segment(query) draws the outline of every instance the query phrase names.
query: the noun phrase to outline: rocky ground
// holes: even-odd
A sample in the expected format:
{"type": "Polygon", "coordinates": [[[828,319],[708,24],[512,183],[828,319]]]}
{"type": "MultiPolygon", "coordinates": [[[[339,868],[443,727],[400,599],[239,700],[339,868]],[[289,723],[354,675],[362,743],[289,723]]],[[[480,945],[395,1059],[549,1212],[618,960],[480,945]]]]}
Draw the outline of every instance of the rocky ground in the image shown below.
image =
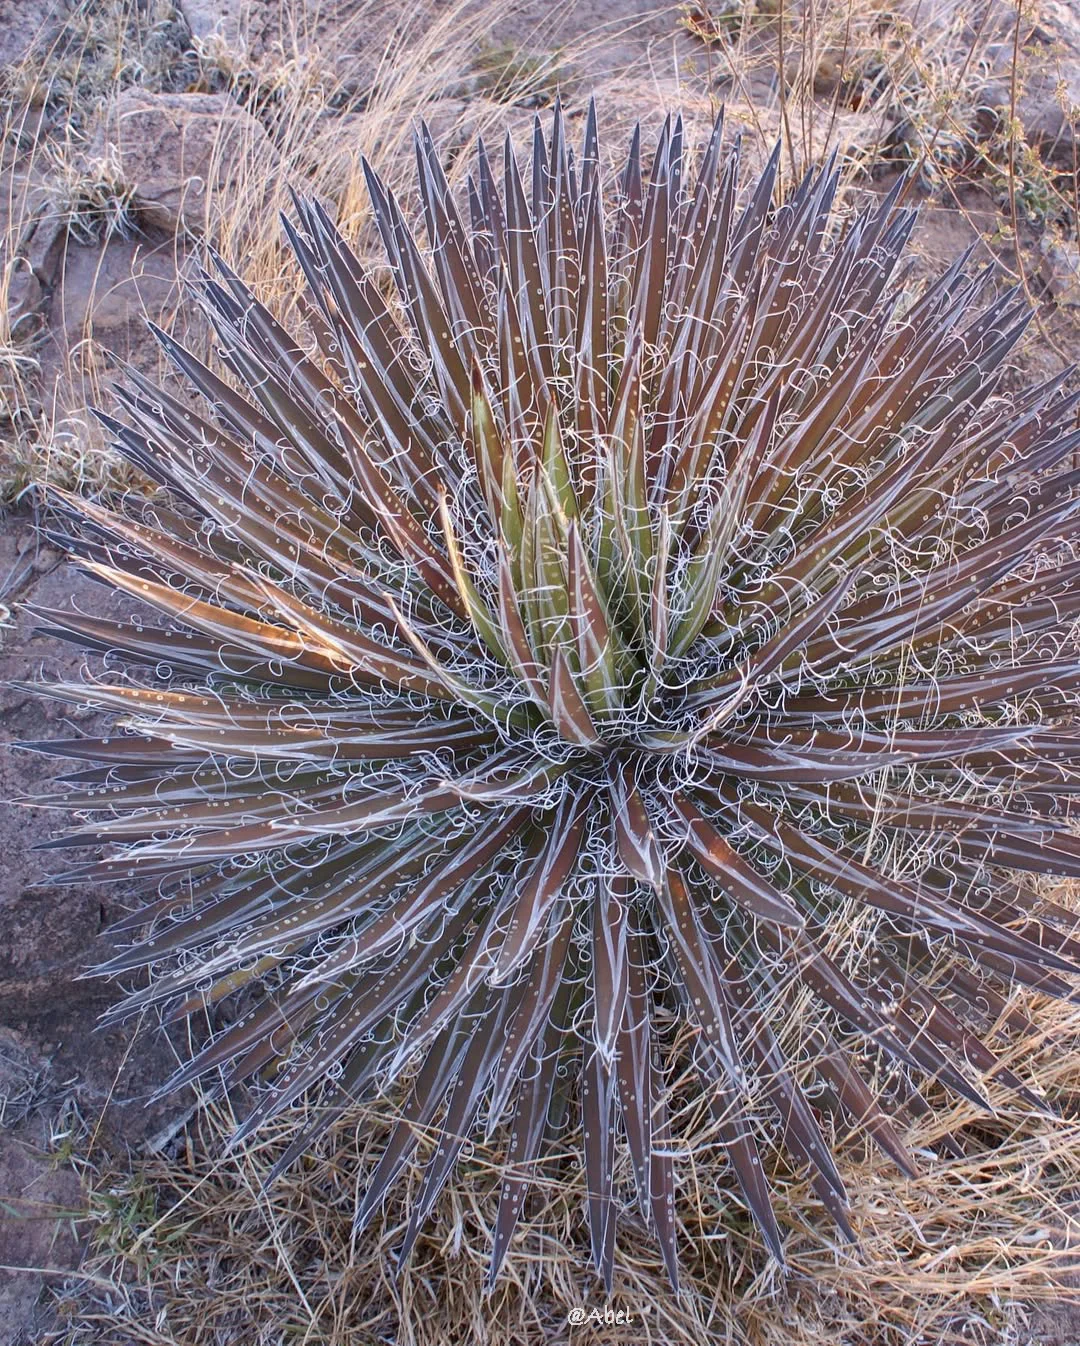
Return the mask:
{"type": "MultiPolygon", "coordinates": [[[[81,657],[33,635],[34,617],[20,605],[98,604],[101,590],[71,572],[35,529],[33,484],[45,480],[100,492],[126,480],[103,448],[85,408],[89,399],[104,401],[119,358],[154,372],[159,360],[144,319],[171,325],[197,240],[209,232],[241,261],[273,256],[264,218],[286,183],[312,183],[347,213],[354,207],[356,157],[361,148],[390,156],[407,134],[409,89],[424,86],[428,118],[459,148],[478,125],[521,127],[561,87],[572,117],[595,89],[612,133],[681,102],[702,120],[724,100],[758,143],[785,131],[792,167],[839,143],[853,169],[853,192],[874,191],[915,161],[924,211],[915,247],[925,274],[975,240],[984,258],[1025,285],[1040,314],[1017,378],[1053,371],[1079,356],[1080,268],[1076,224],[1077,105],[1080,101],[1080,10],[1062,0],[1039,0],[1022,15],[995,0],[966,9],[940,0],[828,10],[812,30],[801,7],[793,10],[781,84],[774,0],[668,7],[649,0],[508,0],[498,7],[420,0],[406,19],[381,3],[208,0],[0,0],[0,62],[6,106],[0,198],[0,489],[7,506],[0,542],[0,736],[9,743],[54,735],[71,712],[10,685],[37,672],[76,673],[81,657]]],[[[159,1033],[93,1030],[111,991],[77,977],[127,896],[43,881],[44,857],[33,851],[58,820],[14,803],[46,781],[47,760],[4,748],[0,771],[0,1346],[43,1340],[55,1327],[52,1287],[79,1261],[86,1232],[80,1170],[102,1156],[155,1151],[174,1143],[190,1104],[183,1096],[146,1108],[143,1103],[185,1046],[159,1033]]]]}

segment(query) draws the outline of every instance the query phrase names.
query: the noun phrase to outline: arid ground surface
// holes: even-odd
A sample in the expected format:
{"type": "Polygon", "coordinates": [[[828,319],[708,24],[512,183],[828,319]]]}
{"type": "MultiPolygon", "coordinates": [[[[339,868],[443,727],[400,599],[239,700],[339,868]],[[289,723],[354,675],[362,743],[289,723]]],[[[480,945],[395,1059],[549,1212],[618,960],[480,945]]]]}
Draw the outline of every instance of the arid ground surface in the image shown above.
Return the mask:
{"type": "MultiPolygon", "coordinates": [[[[11,685],[38,672],[77,674],[83,656],[34,635],[35,617],[21,605],[101,604],[104,590],[70,568],[38,528],[38,483],[104,494],[136,484],[107,450],[86,405],[105,405],[122,359],[156,374],[160,360],[144,321],[176,324],[181,278],[206,234],[286,313],[296,298],[274,216],[291,184],[327,198],[364,249],[372,243],[357,167],[362,152],[406,180],[412,119],[421,111],[455,165],[478,134],[523,133],[559,90],[574,126],[594,91],[612,159],[637,119],[653,134],[667,108],[681,106],[698,133],[725,102],[753,157],[782,134],[788,179],[836,146],[849,166],[848,204],[881,191],[906,169],[922,213],[914,245],[917,281],[973,243],[1000,286],[1021,282],[1037,311],[1013,380],[1046,376],[1080,357],[1080,252],[1077,240],[1077,105],[1080,101],[1080,8],[1075,0],[1037,0],[1020,12],[995,0],[804,0],[732,0],[673,8],[648,0],[506,0],[502,5],[278,0],[0,0],[4,126],[0,220],[0,735],[7,743],[58,735],[81,714],[11,685]]],[[[350,1151],[343,1165],[327,1145],[271,1209],[256,1196],[260,1154],[215,1168],[228,1107],[191,1122],[192,1093],[144,1105],[188,1043],[155,1028],[93,1031],[113,991],[79,975],[131,894],[48,882],[56,858],[33,851],[60,819],[15,803],[48,779],[47,759],[3,749],[0,771],[0,1342],[564,1341],[568,1305],[599,1302],[590,1276],[559,1248],[584,1238],[576,1211],[554,1200],[542,1242],[525,1237],[503,1292],[482,1299],[483,1219],[463,1177],[404,1288],[377,1247],[349,1260],[348,1211],[365,1118],[331,1134],[350,1151]]],[[[1069,1216],[1080,1179],[1075,1125],[993,1133],[998,1167],[939,1173],[912,1194],[912,1215],[879,1216],[865,1274],[849,1254],[807,1253],[787,1285],[770,1276],[741,1226],[717,1232],[701,1209],[688,1237],[728,1239],[719,1262],[694,1261],[683,1300],[664,1299],[663,1277],[644,1238],[620,1268],[619,1302],[637,1315],[636,1327],[581,1329],[575,1340],[1078,1343],[1080,1336],[1067,1255],[1080,1227],[1069,1216]],[[907,1223],[919,1229],[893,1254],[890,1241],[907,1223]]],[[[1066,1118],[1074,1116],[1080,1070],[1062,1063],[1063,1042],[1080,1043],[1075,1014],[1046,1033],[1066,1118]]],[[[178,323],[195,342],[206,336],[189,315],[178,323]]]]}

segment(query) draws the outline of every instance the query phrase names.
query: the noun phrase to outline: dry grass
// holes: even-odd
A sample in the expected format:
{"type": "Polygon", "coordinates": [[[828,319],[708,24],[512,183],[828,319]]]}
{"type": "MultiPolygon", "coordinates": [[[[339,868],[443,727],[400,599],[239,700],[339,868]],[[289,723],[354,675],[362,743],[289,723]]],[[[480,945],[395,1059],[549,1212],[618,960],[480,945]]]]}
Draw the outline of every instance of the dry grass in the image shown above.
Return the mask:
{"type": "MultiPolygon", "coordinates": [[[[22,156],[22,178],[10,177],[0,276],[0,498],[14,500],[44,478],[97,494],[130,484],[82,411],[89,401],[107,405],[108,366],[83,342],[67,352],[55,389],[41,386],[43,324],[8,305],[29,223],[46,212],[95,244],[131,228],[131,188],[109,163],[86,163],[92,117],[118,84],[230,92],[256,116],[247,142],[229,147],[240,179],[227,199],[208,200],[209,225],[221,250],[281,315],[295,317],[299,288],[276,218],[294,184],[329,201],[362,254],[377,255],[358,162],[362,151],[411,202],[411,126],[424,115],[452,156],[451,178],[460,182],[476,135],[528,130],[531,105],[563,87],[574,106],[595,87],[613,154],[635,116],[652,123],[675,101],[700,128],[722,100],[764,142],[782,133],[791,174],[834,144],[846,145],[854,194],[884,157],[921,163],[923,185],[966,211],[965,184],[973,178],[999,194],[1001,258],[1028,283],[1023,231],[1075,221],[1076,181],[1048,172],[1007,115],[989,137],[979,130],[975,94],[987,39],[900,17],[878,0],[810,0],[796,13],[777,0],[737,6],[710,32],[720,6],[697,16],[698,32],[631,68],[592,78],[593,60],[611,36],[600,31],[560,50],[542,31],[524,37],[516,66],[487,35],[502,6],[467,2],[415,13],[411,27],[395,35],[362,91],[342,80],[332,56],[286,26],[277,49],[255,56],[216,38],[188,49],[167,0],[76,4],[64,40],[30,62],[8,85],[3,141],[22,156]],[[55,128],[42,140],[33,129],[44,113],[55,128]]],[[[603,1305],[586,1263],[581,1177],[573,1154],[543,1174],[530,1224],[520,1232],[493,1295],[480,1291],[496,1194],[497,1154],[477,1146],[444,1197],[403,1278],[394,1274],[392,1250],[403,1232],[403,1199],[417,1188],[420,1167],[412,1166],[382,1221],[354,1245],[349,1234],[354,1201],[388,1131],[384,1110],[363,1107],[340,1123],[264,1198],[260,1185],[304,1111],[223,1159],[232,1113],[218,1101],[158,1156],[106,1161],[91,1143],[66,1137],[64,1151],[83,1166],[92,1244],[83,1275],[60,1293],[57,1341],[201,1346],[205,1343],[409,1344],[566,1341],[569,1310],[603,1305]]],[[[633,1314],[633,1326],[580,1327],[573,1340],[617,1343],[712,1341],[762,1346],[917,1346],[939,1342],[1028,1343],[1037,1306],[1075,1302],[1075,1203],[1080,1193],[1080,1009],[1039,1002],[1040,1042],[1013,1052],[1059,1106],[1065,1121],[1003,1112],[989,1123],[944,1100],[937,1120],[909,1137],[925,1158],[922,1177],[907,1183],[854,1140],[842,1146],[860,1250],[837,1248],[805,1182],[788,1171],[773,1174],[793,1265],[786,1277],[767,1265],[685,1078],[676,1093],[683,1101],[679,1204],[686,1285],[677,1298],[667,1286],[655,1248],[628,1208],[620,1232],[614,1305],[633,1314]],[[963,1157],[932,1157],[944,1133],[956,1133],[963,1157]]],[[[383,0],[360,0],[335,38],[343,47],[380,17],[383,0]]]]}
{"type": "MultiPolygon", "coordinates": [[[[485,44],[496,4],[456,4],[429,14],[421,5],[404,19],[373,65],[368,86],[356,89],[335,71],[334,54],[368,44],[368,32],[385,28],[383,0],[360,0],[335,30],[332,50],[310,45],[304,25],[283,25],[281,40],[257,57],[214,36],[184,51],[177,9],[167,0],[79,0],[60,37],[6,74],[1,111],[6,157],[17,169],[4,175],[0,241],[0,501],[19,501],[31,485],[45,481],[98,495],[134,484],[83,410],[89,405],[108,405],[108,368],[86,344],[68,341],[52,387],[42,377],[41,347],[48,334],[40,305],[18,308],[18,282],[31,264],[34,238],[59,223],[70,244],[86,246],[139,235],[134,183],[125,181],[115,153],[93,154],[93,130],[115,90],[137,83],[153,91],[227,92],[254,117],[219,150],[228,156],[230,191],[222,200],[213,191],[216,164],[211,164],[206,204],[207,233],[265,297],[289,312],[297,299],[297,275],[286,258],[277,212],[288,207],[291,185],[331,201],[350,234],[361,233],[369,220],[359,164],[362,152],[396,185],[404,185],[411,162],[411,134],[417,118],[427,116],[440,137],[462,149],[482,131],[498,134],[509,105],[522,107],[557,90],[560,67],[543,56],[499,65],[499,52],[485,44]]],[[[189,263],[186,239],[175,242],[179,270],[189,263]]],[[[200,343],[206,335],[196,322],[185,334],[200,343]]],[[[147,337],[145,358],[152,365],[157,358],[147,337]]]]}
{"type": "MultiPolygon", "coordinates": [[[[222,1154],[234,1117],[227,1104],[211,1103],[167,1154],[117,1166],[87,1166],[90,1249],[81,1280],[58,1297],[66,1325],[56,1338],[75,1344],[137,1342],[161,1346],[298,1341],[346,1346],[384,1340],[410,1345],[564,1342],[571,1309],[605,1308],[602,1291],[589,1270],[576,1136],[539,1177],[531,1219],[518,1233],[499,1283],[489,1297],[481,1290],[497,1199],[498,1150],[475,1146],[446,1191],[403,1276],[395,1272],[393,1251],[404,1233],[407,1200],[418,1188],[422,1167],[412,1164],[380,1220],[355,1242],[350,1233],[354,1203],[386,1140],[388,1105],[360,1107],[330,1130],[265,1196],[260,1190],[266,1174],[317,1101],[313,1100],[229,1157],[222,1154]]],[[[858,1140],[841,1141],[842,1171],[851,1191],[858,1249],[833,1244],[828,1221],[800,1176],[773,1168],[777,1210],[788,1237],[791,1267],[786,1275],[767,1261],[716,1149],[688,1072],[675,1084],[683,1290],[672,1295],[654,1245],[630,1208],[631,1175],[625,1156],[613,1307],[631,1313],[634,1324],[580,1328],[572,1339],[600,1343],[732,1342],[755,1346],[926,1346],[953,1342],[994,1346],[1033,1342],[1031,1323],[1040,1306],[1076,1305],[1080,1130],[1074,1106],[1080,1079],[1080,1010],[1044,1003],[1039,1006],[1040,1041],[1008,1053],[1044,1085],[1065,1116],[1058,1121],[1008,1110],[990,1122],[941,1098],[938,1119],[909,1135],[924,1167],[917,1181],[903,1181],[858,1140]],[[947,1132],[956,1138],[962,1155],[941,1159],[932,1153],[947,1132]]]]}
{"type": "Polygon", "coordinates": [[[130,479],[108,452],[83,409],[101,390],[101,363],[78,345],[63,352],[63,367],[52,387],[42,387],[42,351],[49,334],[36,292],[27,297],[22,283],[34,264],[34,245],[57,224],[77,244],[86,245],[134,231],[129,188],[119,177],[115,160],[107,155],[88,162],[87,149],[99,108],[116,89],[135,83],[163,89],[183,82],[184,29],[170,0],[56,0],[51,11],[60,26],[56,37],[46,27],[22,64],[6,69],[0,78],[0,120],[3,163],[0,247],[0,502],[17,502],[35,481],[45,479],[96,492],[128,484],[130,479]]]}
{"type": "Polygon", "coordinates": [[[58,439],[55,428],[101,396],[102,373],[81,349],[66,349],[59,381],[51,366],[41,378],[37,313],[12,313],[8,295],[30,222],[45,215],[83,246],[136,230],[132,191],[113,156],[88,153],[94,125],[113,92],[134,83],[156,91],[228,92],[257,119],[245,141],[227,143],[230,164],[239,169],[227,198],[207,201],[207,221],[221,248],[266,297],[292,310],[298,275],[285,257],[276,210],[288,205],[287,186],[300,186],[334,203],[348,235],[364,241],[369,219],[358,162],[362,150],[391,181],[409,179],[411,126],[425,115],[460,167],[479,132],[526,131],[534,109],[561,91],[578,111],[591,91],[601,99],[612,149],[622,143],[635,117],[657,123],[667,107],[678,103],[699,126],[708,123],[722,101],[759,145],[784,137],[789,180],[836,145],[859,183],[889,165],[919,164],[922,186],[966,213],[965,184],[976,181],[996,194],[1001,213],[991,237],[1002,265],[1037,293],[1037,232],[1075,230],[1077,176],[1051,172],[1026,142],[1006,107],[989,130],[979,100],[992,36],[989,6],[955,6],[943,20],[935,0],[755,0],[751,3],[672,6],[669,36],[628,66],[612,71],[601,58],[612,41],[633,33],[633,24],[613,22],[562,46],[554,38],[562,3],[512,43],[490,36],[506,5],[489,0],[407,9],[397,30],[389,34],[384,0],[358,0],[335,25],[321,22],[334,5],[283,3],[280,39],[257,52],[217,35],[191,43],[173,0],[70,0],[62,35],[6,77],[2,135],[9,154],[21,145],[20,171],[9,179],[5,232],[0,241],[0,409],[6,407],[0,500],[17,500],[31,482],[44,478],[96,493],[131,484],[90,424],[58,439]],[[364,54],[363,81],[337,56],[352,50],[364,54]]]}

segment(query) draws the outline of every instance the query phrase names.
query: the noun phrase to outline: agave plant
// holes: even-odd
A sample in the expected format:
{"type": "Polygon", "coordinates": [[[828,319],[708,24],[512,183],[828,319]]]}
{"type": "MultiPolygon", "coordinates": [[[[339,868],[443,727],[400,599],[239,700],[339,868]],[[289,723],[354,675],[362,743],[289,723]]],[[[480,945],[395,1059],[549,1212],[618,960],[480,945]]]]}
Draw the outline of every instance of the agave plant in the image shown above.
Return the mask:
{"type": "Polygon", "coordinates": [[[244,1008],[165,1087],[220,1070],[223,1085],[264,1077],[240,1140],[320,1081],[331,1081],[316,1118],[281,1155],[277,1174],[363,1092],[403,1089],[396,1124],[355,1216],[364,1225],[430,1128],[436,1134],[401,1251],[405,1258],[471,1134],[509,1124],[490,1275],[502,1264],[538,1161],[580,1116],[592,1257],[610,1287],[617,1211],[617,1121],[629,1151],[639,1208],[676,1280],[676,1173],[665,1074],[671,1032],[689,1033],[702,1102],[743,1200],[774,1257],[784,1252],[761,1155],[778,1138],[844,1234],[854,1237],[832,1142],[849,1123],[910,1173],[903,1117],[927,1112],[927,1078],[986,1108],[986,1083],[1026,1110],[1044,1108],[1040,1095],[986,1045],[991,1031],[1028,1022],[1006,998],[1012,984],[1065,998],[1080,955],[1070,912],[1039,894],[1027,876],[1080,874],[1080,844],[1067,828],[1080,740],[1068,724],[1080,678],[1072,631],[1078,611],[1075,396],[1057,380],[1007,400],[999,376],[1028,319],[1015,292],[981,307],[985,285],[962,258],[915,296],[897,270],[915,219],[896,190],[840,227],[833,217],[839,170],[829,163],[776,204],[779,149],[747,192],[719,122],[690,174],[681,119],[665,123],[646,175],[637,133],[616,187],[605,188],[591,108],[579,157],[568,148],[563,113],[533,139],[530,191],[508,138],[500,186],[483,145],[468,184],[468,225],[424,127],[415,145],[427,249],[383,180],[364,169],[389,273],[362,267],[321,205],[299,198],[285,231],[309,287],[308,339],[290,335],[218,257],[196,282],[231,380],[158,331],[168,357],[208,403],[208,419],[133,371],[121,396],[126,422],[102,417],[121,451],[161,488],[114,511],[54,490],[55,533],[91,575],[140,601],[131,620],[42,611],[48,631],[110,657],[106,673],[47,688],[54,697],[119,712],[121,732],[28,745],[84,764],[44,802],[83,811],[85,824],[48,845],[107,849],[62,876],[69,881],[121,879],[149,896],[116,930],[150,929],[96,971],[156,970],[113,1014],[189,1015],[248,988],[244,1008]]]}

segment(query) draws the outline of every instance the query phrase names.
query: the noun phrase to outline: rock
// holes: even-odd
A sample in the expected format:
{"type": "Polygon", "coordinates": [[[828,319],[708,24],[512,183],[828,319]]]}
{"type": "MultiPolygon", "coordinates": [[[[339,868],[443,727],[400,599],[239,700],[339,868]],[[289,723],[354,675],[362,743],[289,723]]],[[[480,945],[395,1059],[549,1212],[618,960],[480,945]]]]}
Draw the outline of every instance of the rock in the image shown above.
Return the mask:
{"type": "MultiPolygon", "coordinates": [[[[123,182],[134,190],[132,205],[144,227],[199,235],[211,231],[223,212],[236,211],[245,163],[257,158],[259,171],[272,178],[277,166],[277,155],[259,122],[225,94],[153,94],[135,87],[122,91],[109,110],[91,147],[90,158],[103,158],[111,152],[116,154],[123,182]]],[[[245,210],[253,208],[251,201],[243,202],[245,210]]]]}
{"type": "Polygon", "coordinates": [[[517,0],[490,10],[493,19],[485,38],[490,44],[526,48],[538,55],[574,51],[574,67],[584,86],[611,76],[632,78],[642,96],[648,98],[652,78],[665,79],[675,72],[675,39],[679,62],[705,60],[705,46],[676,24],[677,15],[670,6],[651,0],[577,0],[571,4],[552,4],[550,0],[517,0]]]}
{"type": "MultiPolygon", "coordinates": [[[[172,1134],[190,1109],[193,1095],[187,1090],[146,1107],[146,1099],[169,1076],[184,1048],[182,1033],[170,1038],[148,1026],[134,1042],[135,1023],[98,1030],[99,1015],[117,997],[117,987],[79,978],[87,964],[106,955],[112,944],[98,938],[103,925],[116,919],[134,895],[122,886],[42,884],[44,871],[63,867],[32,849],[65,822],[55,811],[19,807],[10,801],[41,791],[60,766],[54,758],[12,750],[11,741],[54,738],[66,732],[103,730],[106,721],[75,708],[13,689],[11,680],[36,676],[42,664],[50,677],[77,677],[85,655],[68,645],[33,635],[39,620],[19,605],[27,600],[51,609],[76,604],[84,611],[118,616],[129,603],[61,561],[18,516],[8,516],[0,529],[0,574],[15,615],[0,634],[0,681],[6,689],[0,705],[0,905],[0,1110],[4,1129],[0,1135],[0,1346],[24,1346],[63,1337],[48,1290],[62,1287],[66,1272],[78,1267],[84,1228],[77,1221],[86,1204],[76,1174],[59,1163],[51,1136],[70,1135],[74,1154],[85,1154],[93,1136],[94,1153],[150,1149],[172,1134]],[[88,1130],[71,1129],[80,1118],[88,1130]]],[[[115,253],[106,266],[97,250],[71,248],[66,261],[99,266],[109,282],[129,265],[115,253]]]]}
{"type": "MultiPolygon", "coordinates": [[[[118,998],[116,985],[80,977],[88,965],[107,956],[112,944],[100,934],[135,896],[127,885],[67,885],[47,882],[47,875],[67,867],[71,855],[32,849],[71,822],[63,813],[8,803],[44,791],[60,768],[56,758],[13,749],[10,742],[55,738],[66,733],[103,731],[110,720],[95,713],[11,688],[0,708],[0,846],[5,861],[0,878],[0,1023],[15,1033],[27,1058],[47,1056],[53,1078],[68,1085],[84,1116],[100,1127],[102,1144],[114,1137],[136,1147],[188,1108],[191,1095],[181,1092],[146,1108],[146,1099],[174,1068],[177,1055],[167,1036],[147,1025],[131,1051],[135,1022],[99,1030],[98,1015],[118,998]]],[[[28,601],[47,609],[78,605],[81,611],[116,617],[131,609],[131,600],[110,592],[55,556],[44,562],[29,528],[15,519],[0,534],[0,577],[12,571],[24,578],[10,599],[15,605],[14,624],[5,630],[0,648],[0,678],[7,687],[14,678],[36,677],[43,665],[46,677],[76,678],[86,659],[76,648],[33,634],[40,621],[20,605],[28,601]]]]}
{"type": "Polygon", "coordinates": [[[1046,234],[1040,242],[1041,261],[1039,274],[1045,283],[1048,292],[1060,307],[1080,308],[1080,245],[1075,241],[1067,241],[1046,234]]]}
{"type": "MultiPolygon", "coordinates": [[[[1061,169],[1074,170],[1080,143],[1080,7],[1060,0],[1040,0],[1033,21],[1028,21],[1022,34],[1016,114],[1028,144],[1038,149],[1044,161],[1061,169]]],[[[993,74],[979,97],[985,129],[1002,124],[1009,114],[1012,96],[1011,75],[1013,48],[1011,37],[990,45],[986,57],[993,74]]]]}
{"type": "Polygon", "coordinates": [[[179,7],[193,38],[203,43],[213,38],[219,38],[232,48],[237,49],[247,48],[248,21],[245,12],[246,6],[238,0],[181,0],[179,7]]]}
{"type": "Polygon", "coordinates": [[[840,86],[845,74],[843,52],[828,51],[822,56],[816,67],[813,78],[813,93],[820,97],[831,96],[840,86]]]}
{"type": "MultiPolygon", "coordinates": [[[[169,1076],[185,1049],[182,1033],[165,1034],[149,1026],[135,1039],[135,1022],[99,1030],[99,1016],[117,997],[117,987],[78,978],[87,964],[106,955],[112,944],[98,938],[103,925],[116,919],[134,895],[123,886],[44,885],[43,871],[60,867],[32,849],[65,821],[51,810],[27,809],[7,802],[44,789],[60,765],[52,758],[11,749],[10,741],[52,738],[71,730],[71,707],[11,689],[11,679],[35,676],[43,664],[49,676],[74,678],[85,660],[82,653],[62,643],[33,636],[38,620],[19,605],[0,642],[0,679],[7,688],[0,710],[0,853],[5,856],[0,883],[0,1086],[5,1130],[0,1135],[0,1267],[29,1268],[25,1271],[0,1271],[0,1346],[26,1346],[52,1338],[56,1316],[46,1291],[63,1286],[63,1272],[78,1266],[83,1229],[75,1219],[86,1205],[75,1173],[58,1165],[49,1136],[71,1134],[74,1154],[85,1153],[92,1134],[95,1154],[147,1150],[172,1133],[193,1104],[189,1089],[146,1106],[147,1097],[169,1076]],[[87,1131],[72,1130],[73,1119],[82,1119],[87,1131]]],[[[32,530],[17,517],[8,517],[0,531],[0,575],[19,576],[6,599],[49,607],[78,606],[84,611],[118,616],[126,603],[39,546],[32,530]]],[[[81,718],[74,725],[91,733],[104,728],[105,720],[81,718]]]]}
{"type": "Polygon", "coordinates": [[[62,312],[53,314],[54,321],[60,317],[69,347],[90,337],[114,353],[128,357],[133,333],[140,345],[146,330],[146,318],[159,322],[166,307],[177,295],[176,260],[170,245],[114,237],[102,247],[90,247],[69,243],[63,254],[58,295],[62,300],[62,312]]]}
{"type": "Polygon", "coordinates": [[[414,0],[409,6],[356,4],[354,0],[322,0],[294,5],[287,19],[281,5],[263,0],[179,0],[179,6],[203,62],[231,76],[272,88],[286,67],[310,86],[321,86],[320,101],[333,107],[361,107],[397,31],[408,30],[412,33],[438,18],[443,0],[414,0]]]}
{"type": "MultiPolygon", "coordinates": [[[[295,32],[290,32],[281,7],[263,0],[179,0],[177,6],[196,44],[204,46],[211,53],[219,45],[231,59],[259,62],[274,45],[289,46],[293,38],[297,48],[296,55],[315,36],[324,36],[323,30],[341,23],[343,18],[335,14],[335,3],[305,6],[298,11],[295,32]]],[[[393,20],[388,11],[384,25],[389,27],[393,20]]]]}
{"type": "Polygon", "coordinates": [[[76,1173],[56,1166],[38,1147],[38,1136],[21,1127],[5,1134],[0,1157],[0,1268],[0,1321],[0,1346],[40,1340],[39,1331],[48,1324],[48,1309],[39,1303],[43,1286],[50,1281],[58,1283],[61,1278],[6,1269],[24,1268],[56,1270],[75,1269],[81,1253],[73,1222],[85,1205],[76,1173]]]}
{"type": "MultiPolygon", "coordinates": [[[[46,337],[39,350],[40,382],[44,395],[51,396],[51,388],[60,388],[59,405],[83,417],[82,397],[86,396],[76,378],[74,400],[66,385],[73,373],[108,364],[99,360],[102,351],[131,363],[150,375],[158,370],[158,347],[147,327],[147,319],[161,323],[178,294],[177,259],[174,244],[114,237],[101,246],[85,246],[68,239],[61,256],[57,279],[47,311],[50,320],[46,337]]],[[[107,398],[97,404],[110,406],[107,398]]]]}
{"type": "MultiPolygon", "coordinates": [[[[10,686],[11,680],[36,678],[42,666],[50,676],[75,677],[84,660],[74,647],[42,639],[34,634],[41,622],[21,606],[30,601],[44,608],[60,608],[72,602],[105,616],[119,616],[124,610],[121,602],[87,576],[59,563],[54,552],[52,564],[37,570],[40,549],[33,529],[25,523],[16,528],[9,523],[0,534],[0,578],[9,577],[16,581],[3,598],[14,609],[14,624],[4,630],[0,651],[0,678],[6,690],[0,706],[0,852],[6,856],[0,876],[0,922],[7,933],[17,921],[29,940],[34,934],[31,913],[40,899],[30,887],[42,879],[52,857],[34,852],[33,847],[48,838],[63,820],[55,811],[29,808],[15,802],[44,787],[55,772],[55,764],[47,756],[11,749],[11,740],[39,739],[61,734],[72,707],[10,686]]],[[[93,938],[100,914],[75,897],[65,920],[69,930],[47,928],[50,919],[42,907],[36,919],[43,922],[38,946],[25,945],[8,934],[0,954],[0,980],[16,980],[24,975],[45,981],[53,968],[53,958],[65,955],[53,942],[70,940],[66,947],[74,966],[79,943],[93,938]]],[[[11,1016],[0,1011],[0,1023],[11,1025],[11,1016]]]]}
{"type": "Polygon", "coordinates": [[[9,268],[8,303],[11,326],[13,333],[42,306],[56,283],[64,250],[65,232],[63,221],[54,213],[40,207],[28,219],[17,242],[9,268]]]}
{"type": "Polygon", "coordinates": [[[16,65],[34,49],[50,42],[60,26],[62,6],[55,0],[0,0],[0,66],[16,65]]]}
{"type": "Polygon", "coordinates": [[[895,0],[895,11],[943,60],[967,63],[974,52],[978,59],[970,65],[985,72],[984,82],[975,97],[975,125],[979,135],[988,136],[1003,129],[1010,114],[1014,44],[1019,37],[1017,117],[1028,143],[1039,150],[1044,160],[1058,167],[1073,170],[1080,115],[1080,7],[1075,0],[1036,0],[1021,7],[1017,34],[1018,7],[1003,0],[980,0],[976,5],[963,0],[895,0]]]}

